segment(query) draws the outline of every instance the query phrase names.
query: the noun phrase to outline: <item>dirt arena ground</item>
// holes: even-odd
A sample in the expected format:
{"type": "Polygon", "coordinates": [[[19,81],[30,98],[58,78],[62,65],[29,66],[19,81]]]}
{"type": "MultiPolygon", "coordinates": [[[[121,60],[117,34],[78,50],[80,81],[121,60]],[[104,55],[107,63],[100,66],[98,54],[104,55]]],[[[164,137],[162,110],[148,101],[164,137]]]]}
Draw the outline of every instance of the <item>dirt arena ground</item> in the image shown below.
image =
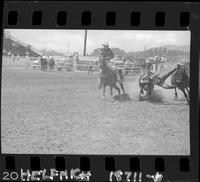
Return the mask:
{"type": "MultiPolygon", "coordinates": [[[[103,101],[101,98],[103,92],[97,88],[97,84],[98,74],[89,75],[85,72],[43,72],[39,70],[30,69],[26,69],[3,59],[2,76],[1,117],[1,143],[2,153],[23,153],[46,154],[110,154],[139,155],[190,155],[189,126],[189,107],[179,90],[179,98],[174,100],[174,90],[165,90],[156,86],[151,101],[138,101],[138,76],[126,76],[125,88],[130,97],[130,100],[119,100],[111,101],[109,94],[109,88],[107,88],[106,97],[103,101]]],[[[117,94],[115,90],[113,94],[117,94]]]]}

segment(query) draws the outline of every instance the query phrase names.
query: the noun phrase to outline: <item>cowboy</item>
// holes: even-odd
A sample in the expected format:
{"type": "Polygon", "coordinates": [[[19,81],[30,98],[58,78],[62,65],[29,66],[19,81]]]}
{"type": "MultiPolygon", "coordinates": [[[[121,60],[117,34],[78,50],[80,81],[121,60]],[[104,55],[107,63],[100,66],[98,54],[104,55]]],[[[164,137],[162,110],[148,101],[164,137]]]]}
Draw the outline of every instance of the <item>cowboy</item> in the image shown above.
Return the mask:
{"type": "Polygon", "coordinates": [[[111,59],[115,56],[114,55],[112,51],[109,47],[109,44],[107,43],[103,44],[102,43],[103,48],[100,48],[102,61],[101,61],[102,63],[99,68],[100,72],[99,79],[99,85],[98,87],[100,90],[101,86],[101,81],[105,74],[105,73],[102,72],[102,70],[106,70],[107,69],[102,69],[102,67],[107,67],[108,64],[110,60],[111,59]]]}
{"type": "Polygon", "coordinates": [[[109,45],[107,42],[106,44],[102,44],[103,48],[101,48],[101,53],[102,51],[101,55],[102,54],[104,60],[105,58],[106,62],[110,62],[108,61],[114,57],[114,53],[112,51],[109,47],[109,45]]]}
{"type": "Polygon", "coordinates": [[[140,84],[144,85],[147,84],[149,88],[153,83],[153,78],[159,75],[156,74],[152,71],[151,70],[152,64],[148,58],[147,59],[145,65],[146,74],[143,75],[141,81],[140,79],[140,84]]]}
{"type": "Polygon", "coordinates": [[[146,60],[145,66],[146,72],[147,74],[150,70],[151,72],[152,63],[148,57],[146,60]]]}

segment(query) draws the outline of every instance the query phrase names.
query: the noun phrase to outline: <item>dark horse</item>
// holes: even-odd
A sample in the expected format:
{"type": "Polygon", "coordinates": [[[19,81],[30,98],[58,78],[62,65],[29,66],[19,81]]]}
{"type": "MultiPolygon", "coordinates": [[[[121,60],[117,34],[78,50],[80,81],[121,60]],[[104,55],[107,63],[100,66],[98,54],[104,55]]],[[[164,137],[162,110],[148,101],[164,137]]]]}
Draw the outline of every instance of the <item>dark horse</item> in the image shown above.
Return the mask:
{"type": "Polygon", "coordinates": [[[43,58],[41,58],[40,62],[41,66],[41,70],[44,71],[47,69],[48,62],[47,59],[43,58]]]}
{"type": "MultiPolygon", "coordinates": [[[[106,63],[107,62],[103,60],[100,65],[100,78],[99,89],[101,89],[103,85],[103,99],[105,96],[105,90],[106,86],[110,86],[110,94],[112,98],[113,92],[113,88],[115,88],[120,96],[120,89],[117,85],[118,80],[117,79],[117,73],[110,68],[106,63]]],[[[123,86],[124,85],[120,84],[121,88],[125,94],[124,90],[123,86]]]]}
{"type": "Polygon", "coordinates": [[[177,92],[176,88],[180,89],[183,93],[189,105],[190,99],[190,92],[189,88],[190,86],[189,69],[189,64],[185,64],[183,65],[178,65],[176,72],[171,76],[171,85],[173,85],[175,90],[175,96],[177,99],[177,92]]]}
{"type": "Polygon", "coordinates": [[[50,59],[49,62],[49,69],[52,70],[54,69],[55,63],[54,59],[50,59]]]}

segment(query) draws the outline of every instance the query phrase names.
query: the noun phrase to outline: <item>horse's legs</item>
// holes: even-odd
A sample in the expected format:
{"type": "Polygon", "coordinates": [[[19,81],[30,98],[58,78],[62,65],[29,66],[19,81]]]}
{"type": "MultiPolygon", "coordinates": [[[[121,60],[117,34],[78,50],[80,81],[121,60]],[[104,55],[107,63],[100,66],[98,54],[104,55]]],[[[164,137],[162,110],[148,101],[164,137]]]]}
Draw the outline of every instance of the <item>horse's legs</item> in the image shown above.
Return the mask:
{"type": "Polygon", "coordinates": [[[123,83],[120,83],[120,86],[125,96],[125,92],[123,83]]]}
{"type": "Polygon", "coordinates": [[[190,103],[188,96],[184,89],[182,88],[181,90],[183,93],[186,99],[188,104],[190,103]]]}
{"type": "Polygon", "coordinates": [[[177,98],[178,97],[177,92],[176,86],[174,89],[175,89],[175,98],[177,98]]]}
{"type": "Polygon", "coordinates": [[[118,92],[119,96],[120,94],[120,88],[116,87],[118,86],[116,84],[114,87],[118,92]]]}

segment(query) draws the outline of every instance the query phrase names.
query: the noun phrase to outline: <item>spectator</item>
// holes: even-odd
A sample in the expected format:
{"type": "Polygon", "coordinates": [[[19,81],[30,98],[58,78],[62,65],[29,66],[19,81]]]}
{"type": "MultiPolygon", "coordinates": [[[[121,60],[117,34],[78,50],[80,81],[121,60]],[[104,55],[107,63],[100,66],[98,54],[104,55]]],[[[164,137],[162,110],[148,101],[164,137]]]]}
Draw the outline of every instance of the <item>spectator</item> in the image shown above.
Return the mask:
{"type": "Polygon", "coordinates": [[[76,52],[74,53],[73,62],[73,70],[76,71],[77,71],[78,64],[79,60],[79,57],[78,52],[76,52]]]}
{"type": "Polygon", "coordinates": [[[93,74],[93,66],[91,61],[89,64],[88,74],[93,74]]]}
{"type": "Polygon", "coordinates": [[[164,54],[161,58],[160,69],[160,73],[164,71],[165,67],[165,64],[167,60],[165,55],[164,54]]]}
{"type": "Polygon", "coordinates": [[[29,55],[27,54],[26,53],[25,60],[26,69],[29,69],[30,65],[29,55]]]}
{"type": "Polygon", "coordinates": [[[157,56],[156,55],[154,59],[155,63],[155,71],[158,71],[158,66],[160,58],[157,56]]]}

